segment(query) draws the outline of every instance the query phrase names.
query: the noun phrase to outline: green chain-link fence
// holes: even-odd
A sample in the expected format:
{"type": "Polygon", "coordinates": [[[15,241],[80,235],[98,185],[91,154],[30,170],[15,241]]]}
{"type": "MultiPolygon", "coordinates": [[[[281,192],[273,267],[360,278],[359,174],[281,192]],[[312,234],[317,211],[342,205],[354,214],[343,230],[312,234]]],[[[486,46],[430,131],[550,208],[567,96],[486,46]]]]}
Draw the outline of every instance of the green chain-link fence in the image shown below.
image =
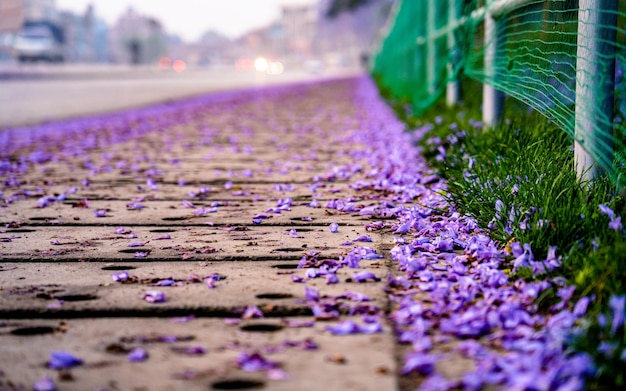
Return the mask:
{"type": "MultiPolygon", "coordinates": [[[[484,83],[483,118],[487,125],[495,124],[499,116],[500,94],[504,93],[525,103],[558,125],[576,141],[577,165],[580,171],[592,172],[588,178],[594,177],[597,167],[617,181],[624,182],[619,173],[625,172],[626,100],[626,77],[622,74],[626,67],[626,1],[608,0],[406,0],[397,2],[394,19],[374,61],[372,72],[381,85],[392,93],[394,98],[410,101],[415,114],[420,114],[430,107],[448,90],[448,102],[455,103],[455,82],[462,75],[484,83]]],[[[477,95],[481,92],[470,91],[466,94],[477,95]]]]}

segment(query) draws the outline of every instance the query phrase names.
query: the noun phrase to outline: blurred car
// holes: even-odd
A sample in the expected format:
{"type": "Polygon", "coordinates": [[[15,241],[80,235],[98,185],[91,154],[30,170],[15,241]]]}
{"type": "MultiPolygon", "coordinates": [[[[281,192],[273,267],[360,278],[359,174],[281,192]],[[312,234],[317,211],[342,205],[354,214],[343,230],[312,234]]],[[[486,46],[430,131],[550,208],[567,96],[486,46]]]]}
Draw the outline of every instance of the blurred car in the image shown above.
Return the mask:
{"type": "Polygon", "coordinates": [[[62,30],[51,22],[25,22],[18,35],[13,46],[15,56],[20,62],[37,61],[64,62],[63,48],[64,50],[64,38],[62,30]]]}

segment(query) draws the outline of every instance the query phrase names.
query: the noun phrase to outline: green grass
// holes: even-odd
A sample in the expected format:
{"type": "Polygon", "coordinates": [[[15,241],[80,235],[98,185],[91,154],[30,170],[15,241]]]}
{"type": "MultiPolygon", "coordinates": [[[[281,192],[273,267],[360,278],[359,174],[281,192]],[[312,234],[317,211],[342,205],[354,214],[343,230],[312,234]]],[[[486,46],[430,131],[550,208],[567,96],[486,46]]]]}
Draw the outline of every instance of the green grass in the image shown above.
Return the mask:
{"type": "MultiPolygon", "coordinates": [[[[564,276],[570,283],[576,285],[576,297],[589,296],[594,297],[586,318],[589,325],[588,332],[573,338],[571,344],[574,349],[589,352],[600,370],[598,376],[588,381],[588,389],[615,389],[626,385],[626,380],[621,374],[626,363],[618,357],[626,346],[624,327],[612,334],[598,324],[597,318],[600,313],[610,314],[608,303],[612,295],[624,295],[626,291],[626,242],[622,231],[617,232],[608,227],[609,217],[600,212],[599,204],[608,205],[619,216],[624,216],[626,201],[622,192],[605,177],[590,183],[582,183],[577,179],[574,167],[573,141],[562,131],[537,113],[530,113],[514,100],[507,101],[506,121],[494,129],[486,131],[479,129],[474,121],[480,119],[480,93],[465,95],[477,98],[451,110],[440,101],[427,113],[419,118],[411,116],[406,110],[406,102],[393,101],[387,91],[382,91],[411,129],[437,123],[421,142],[425,155],[442,176],[448,180],[450,200],[458,210],[475,218],[481,227],[504,246],[512,240],[530,244],[536,259],[545,257],[551,246],[556,246],[558,255],[563,256],[562,267],[552,273],[564,276]],[[614,343],[618,347],[612,356],[598,352],[598,347],[604,342],[614,343]],[[498,214],[496,202],[504,206],[498,214]],[[446,154],[442,160],[441,147],[445,148],[446,154]]],[[[530,280],[547,277],[535,275],[532,270],[522,269],[514,272],[510,277],[530,280]]],[[[480,91],[479,84],[468,82],[469,90],[480,91]]]]}

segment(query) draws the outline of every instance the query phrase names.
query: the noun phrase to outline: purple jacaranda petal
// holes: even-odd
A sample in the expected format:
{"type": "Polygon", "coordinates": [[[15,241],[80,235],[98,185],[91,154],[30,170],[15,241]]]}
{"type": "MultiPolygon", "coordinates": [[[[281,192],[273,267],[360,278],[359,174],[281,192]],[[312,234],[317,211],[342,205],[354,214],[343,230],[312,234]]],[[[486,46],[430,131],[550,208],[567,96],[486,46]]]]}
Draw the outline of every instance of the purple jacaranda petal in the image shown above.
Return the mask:
{"type": "Polygon", "coordinates": [[[134,258],[146,258],[149,254],[149,252],[136,252],[133,254],[134,258]]]}
{"type": "Polygon", "coordinates": [[[111,274],[113,281],[118,282],[123,282],[128,280],[129,279],[129,275],[127,271],[122,271],[120,272],[111,274]]]}
{"type": "Polygon", "coordinates": [[[182,206],[185,208],[195,208],[195,205],[191,202],[187,200],[183,199],[182,202],[182,206]]]}
{"type": "Polygon", "coordinates": [[[359,333],[366,334],[372,334],[379,333],[383,331],[382,324],[379,322],[374,322],[372,323],[368,323],[359,325],[358,328],[359,333]]]}
{"type": "Polygon", "coordinates": [[[149,356],[147,351],[141,348],[137,347],[137,348],[132,349],[127,356],[127,361],[130,362],[142,362],[147,360],[149,356]]]}
{"type": "Polygon", "coordinates": [[[146,242],[137,241],[139,242],[132,242],[127,245],[127,247],[141,247],[150,242],[148,241],[144,241],[146,242]]]}
{"type": "Polygon", "coordinates": [[[216,288],[215,282],[216,280],[210,277],[206,278],[204,280],[205,285],[209,288],[212,289],[216,288]]]}
{"type": "Polygon", "coordinates": [[[162,279],[151,285],[156,286],[172,286],[176,284],[176,281],[172,279],[162,279]]]}
{"type": "Polygon", "coordinates": [[[104,209],[98,209],[93,212],[95,217],[99,218],[106,217],[107,215],[107,211],[104,209]]]}
{"type": "Polygon", "coordinates": [[[264,316],[263,312],[256,306],[252,305],[247,307],[241,317],[243,319],[263,318],[264,316]]]}
{"type": "Polygon", "coordinates": [[[624,313],[626,305],[626,296],[612,295],[609,301],[609,307],[611,308],[612,312],[611,334],[614,336],[618,328],[623,328],[625,315],[624,313]]]}
{"type": "Polygon", "coordinates": [[[327,285],[340,283],[339,282],[339,279],[336,274],[332,273],[328,273],[327,275],[326,273],[326,283],[327,285]]]}
{"type": "Polygon", "coordinates": [[[298,238],[300,237],[296,230],[297,229],[292,229],[288,231],[288,235],[294,238],[298,238]]]}
{"type": "Polygon", "coordinates": [[[608,225],[610,229],[614,230],[615,231],[619,231],[622,229],[621,216],[619,216],[614,219],[611,220],[608,225]]]}
{"type": "Polygon", "coordinates": [[[406,222],[408,223],[403,223],[397,226],[396,230],[392,233],[397,234],[399,234],[400,235],[408,233],[411,227],[410,223],[406,222]]]}
{"type": "Polygon", "coordinates": [[[457,387],[458,382],[448,380],[439,374],[435,372],[426,378],[420,385],[417,390],[420,391],[446,391],[457,387]]]}
{"type": "Polygon", "coordinates": [[[305,277],[311,279],[321,276],[321,274],[317,268],[307,268],[305,272],[305,277]]]}
{"type": "Polygon", "coordinates": [[[143,204],[135,202],[131,202],[133,203],[128,203],[126,206],[127,209],[132,210],[140,210],[146,207],[143,204]]]}
{"type": "Polygon", "coordinates": [[[454,247],[454,242],[452,238],[442,239],[444,238],[439,238],[439,240],[437,240],[437,249],[440,251],[445,252],[449,252],[453,251],[454,247]]]}
{"type": "Polygon", "coordinates": [[[359,334],[359,326],[354,322],[350,320],[347,320],[332,326],[326,326],[325,329],[335,335],[340,335],[359,334]]]}
{"type": "Polygon", "coordinates": [[[358,237],[354,239],[353,238],[353,242],[372,242],[373,240],[367,235],[362,235],[358,237]]]}
{"type": "Polygon", "coordinates": [[[33,386],[33,391],[57,391],[57,387],[53,381],[50,377],[47,376],[37,381],[33,386]]]}
{"type": "Polygon", "coordinates": [[[376,276],[375,274],[369,271],[361,271],[363,272],[359,272],[352,275],[352,279],[356,282],[362,283],[367,281],[370,280],[377,282],[381,280],[381,278],[376,276]]]}
{"type": "Polygon", "coordinates": [[[604,214],[608,216],[610,220],[614,220],[615,219],[615,215],[613,210],[606,205],[602,204],[600,204],[599,207],[600,211],[604,214]]]}
{"type": "Polygon", "coordinates": [[[166,296],[164,292],[153,290],[145,292],[142,298],[146,301],[150,303],[162,303],[166,301],[166,296]]]}
{"type": "Polygon", "coordinates": [[[318,208],[322,205],[315,199],[314,199],[306,206],[313,208],[318,208]]]}
{"type": "Polygon", "coordinates": [[[618,347],[617,343],[613,342],[603,341],[598,345],[597,351],[601,353],[606,357],[609,358],[613,357],[614,353],[618,347]]]}
{"type": "Polygon", "coordinates": [[[306,286],[308,287],[305,287],[305,298],[310,301],[319,301],[320,297],[320,293],[317,289],[310,287],[306,286]]]}
{"type": "Polygon", "coordinates": [[[586,314],[588,306],[591,300],[589,297],[581,297],[583,298],[579,299],[574,308],[573,313],[575,316],[580,317],[584,316],[586,314]]]}
{"type": "Polygon", "coordinates": [[[298,283],[302,283],[306,282],[306,279],[302,277],[295,275],[291,275],[291,278],[292,282],[298,283]]]}
{"type": "Polygon", "coordinates": [[[46,308],[49,309],[61,309],[63,305],[64,301],[62,300],[55,300],[46,305],[46,308]]]}
{"type": "Polygon", "coordinates": [[[476,372],[469,372],[464,374],[462,378],[461,383],[463,387],[463,390],[468,391],[478,391],[482,390],[484,384],[482,376],[476,372]]]}
{"type": "Polygon", "coordinates": [[[167,233],[152,239],[155,240],[167,240],[172,239],[172,238],[171,234],[167,233]]]}
{"type": "Polygon", "coordinates": [[[72,355],[71,353],[63,351],[57,351],[50,354],[50,358],[48,362],[48,367],[52,369],[60,369],[71,368],[83,364],[83,360],[79,358],[72,355]]]}
{"type": "Polygon", "coordinates": [[[323,304],[314,303],[311,307],[311,309],[316,320],[328,320],[337,319],[339,316],[339,311],[333,305],[323,304]]]}
{"type": "Polygon", "coordinates": [[[242,352],[237,356],[236,363],[240,369],[251,372],[260,371],[266,371],[272,369],[278,368],[280,367],[279,363],[268,360],[259,353],[257,352],[252,353],[242,352]]]}
{"type": "Polygon", "coordinates": [[[337,233],[338,231],[339,226],[336,222],[332,222],[329,226],[329,229],[331,233],[337,233]]]}
{"type": "Polygon", "coordinates": [[[428,375],[434,371],[434,366],[437,361],[437,357],[426,353],[417,352],[408,354],[405,358],[403,367],[401,373],[406,375],[412,372],[416,372],[423,375],[428,375]]]}
{"type": "Polygon", "coordinates": [[[351,301],[358,302],[366,302],[371,301],[369,297],[361,293],[353,291],[346,291],[341,295],[336,298],[345,298],[351,301]]]}

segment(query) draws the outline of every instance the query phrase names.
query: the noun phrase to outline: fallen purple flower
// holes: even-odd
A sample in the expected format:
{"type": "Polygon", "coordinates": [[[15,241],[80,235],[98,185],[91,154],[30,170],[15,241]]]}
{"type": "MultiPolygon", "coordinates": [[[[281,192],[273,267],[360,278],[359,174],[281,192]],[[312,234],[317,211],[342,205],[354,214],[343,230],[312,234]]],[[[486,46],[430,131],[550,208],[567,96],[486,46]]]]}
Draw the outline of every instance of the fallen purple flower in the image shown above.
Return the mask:
{"type": "Polygon", "coordinates": [[[142,242],[138,241],[140,242],[132,242],[127,245],[127,247],[141,247],[150,242],[148,241],[142,242]]]}
{"type": "Polygon", "coordinates": [[[325,329],[330,332],[334,335],[342,335],[359,334],[359,326],[354,322],[350,320],[346,320],[337,324],[333,326],[326,326],[325,329]]]}
{"type": "Polygon", "coordinates": [[[609,228],[615,231],[619,231],[622,229],[621,216],[618,216],[618,217],[610,221],[608,227],[609,225],[609,228]]]}
{"type": "Polygon", "coordinates": [[[401,371],[402,374],[406,375],[412,372],[416,372],[422,375],[427,375],[431,374],[434,370],[434,366],[437,361],[436,357],[427,353],[415,352],[416,353],[411,353],[406,356],[404,361],[404,365],[401,371]]]}
{"type": "Polygon", "coordinates": [[[48,362],[48,367],[52,369],[62,369],[71,368],[83,364],[83,360],[74,356],[70,353],[63,351],[59,351],[50,353],[50,358],[48,362]]]}
{"type": "Polygon", "coordinates": [[[256,306],[252,305],[247,307],[246,308],[241,318],[242,319],[263,318],[264,316],[263,312],[256,306]]]}
{"type": "Polygon", "coordinates": [[[331,233],[337,233],[338,231],[339,225],[335,222],[334,222],[329,225],[329,229],[331,233]]]}
{"type": "Polygon", "coordinates": [[[149,291],[145,292],[142,298],[146,301],[152,303],[162,303],[166,301],[166,294],[160,291],[156,291],[152,290],[153,291],[149,291]]]}
{"type": "Polygon", "coordinates": [[[600,211],[604,214],[608,216],[610,220],[614,220],[615,216],[614,211],[610,208],[607,206],[603,204],[600,204],[599,207],[600,211]]]}
{"type": "MultiPolygon", "coordinates": [[[[46,376],[35,383],[33,387],[33,391],[57,391],[56,385],[50,377],[46,376]]],[[[10,388],[13,389],[13,387],[10,388]]]]}
{"type": "Polygon", "coordinates": [[[351,320],[347,320],[337,324],[333,326],[326,326],[325,329],[335,335],[367,334],[373,334],[377,333],[382,332],[382,325],[378,322],[368,323],[360,325],[356,323],[351,320]]]}
{"type": "Polygon", "coordinates": [[[352,275],[352,279],[356,282],[361,283],[366,282],[369,280],[375,281],[376,282],[381,281],[381,278],[376,276],[375,274],[369,271],[361,271],[363,272],[359,272],[352,275]]]}
{"type": "Polygon", "coordinates": [[[131,350],[127,356],[127,361],[130,362],[142,362],[147,360],[149,356],[147,352],[143,349],[138,347],[131,350]]]}
{"type": "Polygon", "coordinates": [[[613,295],[609,300],[609,306],[613,312],[612,317],[611,330],[611,334],[614,336],[618,328],[622,328],[624,324],[625,318],[626,296],[613,295]]]}
{"type": "Polygon", "coordinates": [[[305,287],[305,298],[310,301],[319,301],[320,297],[320,293],[317,289],[310,287],[306,286],[308,287],[305,287]]]}
{"type": "Polygon", "coordinates": [[[107,211],[104,209],[98,209],[93,212],[95,217],[98,218],[106,217],[107,215],[107,211]]]}
{"type": "Polygon", "coordinates": [[[167,240],[172,239],[172,236],[168,233],[167,233],[152,239],[155,240],[167,240]]]}
{"type": "Polygon", "coordinates": [[[257,352],[251,353],[243,352],[239,354],[236,360],[236,363],[241,370],[252,372],[261,371],[265,371],[281,367],[279,363],[268,360],[259,353],[257,352]]]}
{"type": "Polygon", "coordinates": [[[339,283],[339,279],[336,274],[332,273],[328,273],[327,275],[326,273],[326,284],[328,285],[335,284],[339,283]]]}
{"type": "Polygon", "coordinates": [[[134,258],[146,258],[149,254],[149,252],[135,252],[134,254],[134,258]]]}
{"type": "Polygon", "coordinates": [[[361,235],[353,240],[353,242],[372,242],[373,240],[367,235],[361,235]]]}
{"type": "Polygon", "coordinates": [[[172,279],[162,279],[151,285],[156,286],[172,286],[176,284],[176,281],[172,279]]]}
{"type": "Polygon", "coordinates": [[[128,280],[129,279],[129,275],[127,271],[122,271],[118,273],[113,273],[111,274],[113,281],[118,282],[124,282],[128,280]]]}
{"type": "Polygon", "coordinates": [[[291,278],[292,282],[298,283],[302,283],[306,282],[306,279],[302,277],[295,275],[291,275],[291,278]]]}

